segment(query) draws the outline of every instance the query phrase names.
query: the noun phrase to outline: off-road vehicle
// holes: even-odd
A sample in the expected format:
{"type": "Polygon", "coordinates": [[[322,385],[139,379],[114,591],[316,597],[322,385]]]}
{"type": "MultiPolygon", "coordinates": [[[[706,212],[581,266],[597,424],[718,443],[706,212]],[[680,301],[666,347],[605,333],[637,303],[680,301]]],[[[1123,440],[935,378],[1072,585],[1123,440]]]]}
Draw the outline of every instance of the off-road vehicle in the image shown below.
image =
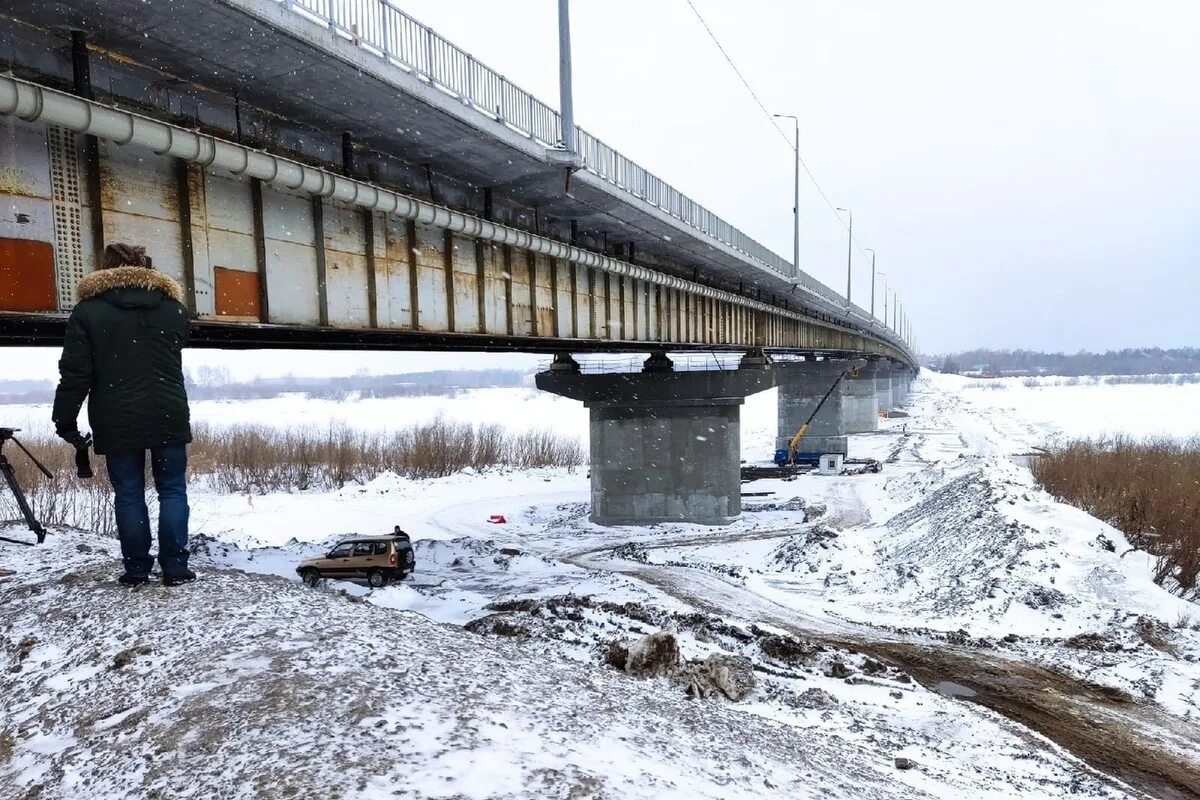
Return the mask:
{"type": "Polygon", "coordinates": [[[355,537],[341,540],[325,555],[304,561],[295,569],[302,579],[308,586],[317,586],[322,579],[328,578],[365,580],[372,588],[382,587],[393,580],[401,580],[411,573],[415,566],[415,556],[408,534],[355,537]]]}

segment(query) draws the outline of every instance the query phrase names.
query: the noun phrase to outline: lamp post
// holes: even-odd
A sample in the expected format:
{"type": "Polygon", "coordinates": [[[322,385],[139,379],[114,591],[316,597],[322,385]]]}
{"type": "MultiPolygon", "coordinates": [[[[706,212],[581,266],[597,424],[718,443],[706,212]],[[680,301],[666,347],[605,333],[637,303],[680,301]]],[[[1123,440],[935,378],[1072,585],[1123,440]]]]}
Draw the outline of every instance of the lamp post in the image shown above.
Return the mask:
{"type": "Polygon", "coordinates": [[[875,292],[876,270],[876,251],[872,248],[865,248],[871,255],[872,280],[871,283],[871,298],[870,313],[872,324],[875,322],[875,292]]]}
{"type": "Polygon", "coordinates": [[[793,115],[776,114],[772,117],[790,119],[794,121],[794,210],[793,252],[792,279],[798,278],[799,274],[799,202],[800,168],[800,161],[798,141],[799,137],[798,118],[793,115]]]}
{"type": "Polygon", "coordinates": [[[576,152],[575,131],[573,107],[571,53],[569,18],[569,0],[558,0],[560,80],[560,97],[562,136],[564,149],[571,154],[576,152]]]}
{"type": "Polygon", "coordinates": [[[888,286],[887,281],[888,273],[881,271],[876,274],[883,278],[883,326],[887,329],[888,321],[888,286]]]}
{"type": "Polygon", "coordinates": [[[851,298],[852,253],[853,243],[853,216],[851,210],[844,208],[837,208],[837,211],[845,211],[849,216],[848,235],[847,264],[847,291],[846,295],[847,313],[849,313],[852,307],[851,298]]]}

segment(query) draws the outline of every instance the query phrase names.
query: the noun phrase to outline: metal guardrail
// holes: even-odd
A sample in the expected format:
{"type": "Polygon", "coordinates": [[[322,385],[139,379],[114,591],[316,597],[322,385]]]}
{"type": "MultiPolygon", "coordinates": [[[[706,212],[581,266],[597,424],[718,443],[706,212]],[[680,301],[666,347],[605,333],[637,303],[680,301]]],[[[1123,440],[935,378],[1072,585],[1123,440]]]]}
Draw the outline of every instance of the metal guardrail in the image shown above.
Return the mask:
{"type": "MultiPolygon", "coordinates": [[[[548,147],[561,146],[561,125],[559,113],[386,0],[274,0],[286,8],[426,82],[512,130],[548,147]]],[[[786,260],[581,128],[577,128],[577,145],[586,170],[786,278],[791,278],[792,265],[786,260]]],[[[846,313],[845,298],[810,276],[800,271],[795,278],[801,288],[846,313]]],[[[849,315],[865,322],[864,328],[897,344],[902,339],[886,330],[863,309],[852,304],[849,315]]]]}
{"type": "MultiPolygon", "coordinates": [[[[443,90],[491,118],[550,148],[561,145],[560,114],[386,0],[278,0],[286,7],[443,90]]],[[[586,170],[712,237],[786,277],[790,275],[792,264],[584,130],[578,129],[578,147],[586,170]]]]}

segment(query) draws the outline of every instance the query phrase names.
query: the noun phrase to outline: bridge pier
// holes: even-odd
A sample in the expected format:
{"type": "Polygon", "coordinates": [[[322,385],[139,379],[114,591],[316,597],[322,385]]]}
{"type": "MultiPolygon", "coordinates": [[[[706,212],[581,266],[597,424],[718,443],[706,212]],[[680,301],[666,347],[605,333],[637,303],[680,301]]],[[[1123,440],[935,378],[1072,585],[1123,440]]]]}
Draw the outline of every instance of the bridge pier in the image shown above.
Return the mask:
{"type": "Polygon", "coordinates": [[[894,370],[891,377],[891,382],[894,406],[899,407],[904,405],[908,396],[912,377],[912,373],[905,368],[900,367],[894,370]]]}
{"type": "Polygon", "coordinates": [[[843,412],[845,419],[845,432],[848,434],[872,432],[878,429],[878,419],[879,401],[876,389],[876,379],[881,369],[889,369],[885,364],[881,365],[877,362],[869,361],[858,369],[857,375],[848,375],[844,380],[845,386],[843,402],[843,412]]]}
{"type": "Polygon", "coordinates": [[[891,411],[894,406],[894,400],[892,386],[892,368],[889,362],[881,362],[875,374],[874,380],[878,407],[880,411],[891,411]]]}
{"type": "Polygon", "coordinates": [[[847,382],[845,378],[830,392],[839,375],[851,365],[848,361],[821,361],[785,362],[776,364],[778,392],[778,426],[777,449],[786,449],[791,439],[825,396],[830,394],[812,421],[797,451],[803,453],[834,453],[847,454],[845,395],[847,382]]]}
{"type": "Polygon", "coordinates": [[[729,523],[740,514],[740,407],[748,395],[770,388],[775,382],[770,368],[747,365],[739,369],[676,372],[664,353],[648,358],[641,373],[583,374],[562,362],[559,368],[536,375],[538,388],[584,402],[590,411],[591,522],[602,525],[645,524],[659,522],[686,522],[716,525],[729,523]]]}

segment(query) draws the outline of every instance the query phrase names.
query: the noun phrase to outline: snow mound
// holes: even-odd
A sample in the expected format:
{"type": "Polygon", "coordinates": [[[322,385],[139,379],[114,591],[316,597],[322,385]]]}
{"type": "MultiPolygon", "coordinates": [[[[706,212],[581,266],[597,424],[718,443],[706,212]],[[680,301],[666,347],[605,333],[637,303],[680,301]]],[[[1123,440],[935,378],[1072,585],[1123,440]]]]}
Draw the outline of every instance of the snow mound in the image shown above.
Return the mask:
{"type": "MultiPolygon", "coordinates": [[[[839,612],[852,619],[888,619],[890,625],[946,631],[969,629],[974,636],[1026,636],[1063,638],[1106,631],[1115,624],[1132,624],[1140,615],[1172,623],[1195,608],[1153,583],[1145,554],[1133,553],[1122,533],[1076,509],[1059,504],[1037,486],[1028,472],[1000,456],[967,456],[949,465],[931,465],[909,477],[920,489],[914,502],[905,503],[882,525],[849,532],[835,532],[818,525],[779,544],[764,561],[765,569],[812,574],[810,579],[839,595],[839,612]]],[[[894,480],[886,489],[892,503],[911,494],[894,480]]]]}

